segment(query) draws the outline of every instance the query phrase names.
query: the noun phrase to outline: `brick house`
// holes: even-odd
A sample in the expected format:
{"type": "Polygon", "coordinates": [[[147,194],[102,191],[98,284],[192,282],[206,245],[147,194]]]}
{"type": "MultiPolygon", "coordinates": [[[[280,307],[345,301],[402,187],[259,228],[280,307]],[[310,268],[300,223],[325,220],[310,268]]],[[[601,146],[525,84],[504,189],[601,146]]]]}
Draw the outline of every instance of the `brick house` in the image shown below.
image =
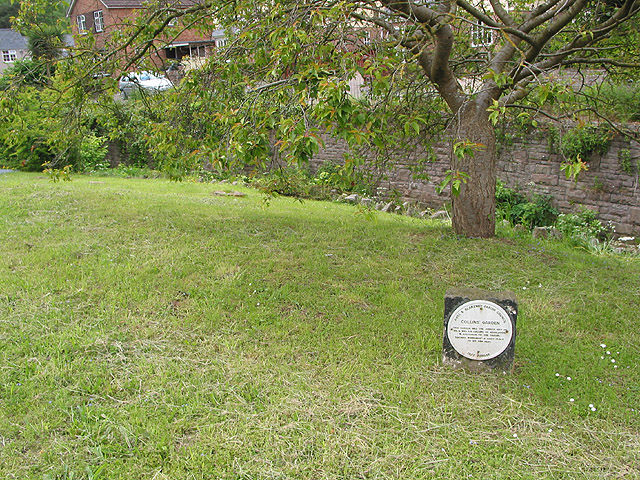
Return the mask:
{"type": "MultiPolygon", "coordinates": [[[[141,10],[146,8],[144,0],[72,0],[67,13],[72,29],[73,34],[79,36],[90,34],[94,35],[96,47],[100,49],[104,47],[110,34],[122,26],[124,20],[134,18],[141,10]]],[[[159,67],[166,66],[168,60],[180,61],[186,57],[193,59],[207,57],[218,44],[222,44],[224,37],[212,35],[204,36],[200,33],[193,30],[185,30],[176,37],[159,43],[157,51],[151,56],[151,60],[159,67]]],[[[183,8],[187,8],[198,0],[179,0],[179,5],[183,8]]]]}
{"type": "Polygon", "coordinates": [[[15,61],[25,58],[29,52],[27,39],[19,33],[9,28],[0,29],[0,52],[2,56],[0,60],[0,74],[6,69],[13,65],[15,61]]]}

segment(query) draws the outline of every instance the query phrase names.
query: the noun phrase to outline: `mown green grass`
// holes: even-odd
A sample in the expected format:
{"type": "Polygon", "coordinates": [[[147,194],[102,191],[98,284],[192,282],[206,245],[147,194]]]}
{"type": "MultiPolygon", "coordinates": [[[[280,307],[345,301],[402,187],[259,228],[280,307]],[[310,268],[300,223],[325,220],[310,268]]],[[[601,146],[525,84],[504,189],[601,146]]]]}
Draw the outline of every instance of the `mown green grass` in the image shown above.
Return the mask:
{"type": "Polygon", "coordinates": [[[265,209],[259,193],[248,190],[245,198],[213,196],[225,186],[152,180],[77,177],[73,182],[54,184],[43,176],[13,173],[0,178],[0,478],[206,479],[569,478],[640,478],[640,375],[639,366],[640,260],[617,256],[596,256],[558,244],[503,232],[494,240],[457,239],[442,224],[379,213],[372,219],[345,205],[276,199],[265,209]],[[514,374],[473,375],[440,366],[444,292],[460,286],[516,291],[520,308],[514,374]]]}

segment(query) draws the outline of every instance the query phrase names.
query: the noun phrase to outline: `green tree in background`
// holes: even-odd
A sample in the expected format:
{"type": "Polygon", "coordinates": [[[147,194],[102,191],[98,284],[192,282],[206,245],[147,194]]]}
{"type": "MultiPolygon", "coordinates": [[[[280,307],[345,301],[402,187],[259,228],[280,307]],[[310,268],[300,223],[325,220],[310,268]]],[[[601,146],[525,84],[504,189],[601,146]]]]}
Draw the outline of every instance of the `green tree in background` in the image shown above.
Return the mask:
{"type": "Polygon", "coordinates": [[[9,0],[0,0],[0,28],[11,28],[11,18],[17,16],[19,11],[19,3],[13,3],[9,0]]]}

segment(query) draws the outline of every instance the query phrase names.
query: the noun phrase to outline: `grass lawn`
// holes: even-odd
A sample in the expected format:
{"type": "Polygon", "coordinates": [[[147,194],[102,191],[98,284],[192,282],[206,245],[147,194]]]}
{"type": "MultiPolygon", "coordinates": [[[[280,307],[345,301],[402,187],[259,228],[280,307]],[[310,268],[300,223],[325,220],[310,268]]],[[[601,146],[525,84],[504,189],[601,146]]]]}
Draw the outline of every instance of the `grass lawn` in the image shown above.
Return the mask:
{"type": "Polygon", "coordinates": [[[373,219],[346,205],[279,198],[264,209],[261,194],[250,190],[244,198],[211,195],[223,185],[77,176],[73,182],[53,184],[41,174],[0,174],[0,478],[67,479],[445,479],[640,478],[640,259],[620,256],[596,256],[556,243],[503,232],[494,240],[457,239],[441,224],[376,212],[373,219]],[[520,308],[515,373],[472,375],[441,366],[444,291],[454,286],[516,291],[520,308]]]}

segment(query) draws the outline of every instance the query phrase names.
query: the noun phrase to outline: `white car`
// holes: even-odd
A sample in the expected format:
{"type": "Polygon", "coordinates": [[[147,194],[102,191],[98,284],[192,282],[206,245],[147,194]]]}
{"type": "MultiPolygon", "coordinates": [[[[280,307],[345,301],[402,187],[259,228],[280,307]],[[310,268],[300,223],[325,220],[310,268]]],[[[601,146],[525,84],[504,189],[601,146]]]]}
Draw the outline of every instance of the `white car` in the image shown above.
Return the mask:
{"type": "Polygon", "coordinates": [[[150,93],[154,93],[167,90],[173,86],[172,82],[163,75],[156,75],[147,71],[140,72],[135,72],[124,74],[119,81],[119,88],[125,98],[138,91],[145,91],[150,93]]]}

